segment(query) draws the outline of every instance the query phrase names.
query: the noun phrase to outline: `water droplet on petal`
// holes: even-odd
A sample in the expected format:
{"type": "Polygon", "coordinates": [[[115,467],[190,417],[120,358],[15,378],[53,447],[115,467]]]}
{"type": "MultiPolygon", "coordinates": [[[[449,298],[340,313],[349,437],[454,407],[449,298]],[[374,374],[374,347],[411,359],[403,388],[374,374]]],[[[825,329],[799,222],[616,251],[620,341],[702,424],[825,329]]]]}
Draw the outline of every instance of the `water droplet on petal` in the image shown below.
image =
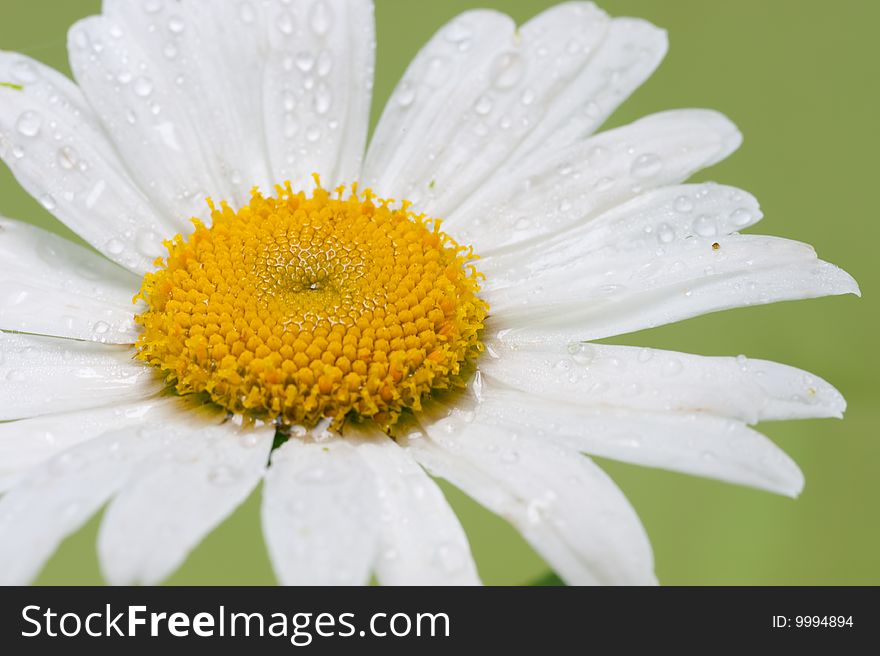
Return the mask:
{"type": "Polygon", "coordinates": [[[104,321],[99,321],[94,324],[92,331],[97,335],[103,335],[110,331],[110,324],[104,321]]]}
{"type": "Polygon", "coordinates": [[[113,255],[118,255],[122,253],[125,249],[124,243],[119,240],[114,238],[105,243],[104,248],[107,252],[113,255]]]}
{"type": "Polygon", "coordinates": [[[325,83],[321,83],[316,89],[314,99],[314,107],[317,114],[322,115],[328,112],[332,103],[332,96],[329,88],[325,83]]]}
{"type": "Polygon", "coordinates": [[[178,16],[172,16],[168,22],[168,28],[172,33],[179,34],[183,32],[185,28],[185,24],[182,18],[178,16]]]}
{"type": "Polygon", "coordinates": [[[146,97],[150,95],[153,89],[152,81],[148,77],[141,76],[136,79],[133,86],[133,90],[135,94],[141,97],[146,97]]]}
{"type": "Polygon", "coordinates": [[[679,212],[684,213],[690,212],[694,209],[694,205],[692,201],[689,197],[685,196],[680,196],[675,199],[674,204],[674,209],[679,212]]]}
{"type": "Polygon", "coordinates": [[[412,104],[415,99],[415,91],[411,84],[403,81],[397,91],[396,97],[398,105],[402,107],[407,107],[412,104]]]}
{"type": "Polygon", "coordinates": [[[331,8],[324,0],[320,0],[313,5],[310,13],[309,24],[312,30],[316,35],[321,36],[325,35],[332,27],[334,16],[331,8]]]}
{"type": "Polygon", "coordinates": [[[694,220],[693,227],[694,232],[699,236],[706,237],[714,236],[716,233],[716,227],[712,218],[706,215],[701,215],[694,220]]]}
{"type": "Polygon", "coordinates": [[[289,12],[283,12],[278,18],[276,24],[277,28],[282,34],[291,35],[294,30],[294,20],[292,16],[289,12]]]}
{"type": "Polygon", "coordinates": [[[474,109],[477,114],[482,115],[487,115],[491,111],[492,107],[492,100],[485,96],[481,96],[474,105],[474,109]]]}
{"type": "Polygon", "coordinates": [[[668,224],[664,223],[659,226],[657,230],[657,237],[660,242],[664,244],[671,243],[675,238],[675,232],[673,228],[668,224]]]}
{"type": "Polygon", "coordinates": [[[24,111],[19,117],[16,123],[16,127],[19,133],[27,137],[35,137],[39,134],[42,124],[42,119],[41,115],[34,111],[24,111]]]}
{"type": "Polygon", "coordinates": [[[495,59],[492,66],[492,77],[493,83],[497,88],[504,89],[512,87],[518,83],[523,76],[524,66],[522,59],[519,54],[512,52],[499,54],[495,59]]]}
{"type": "Polygon", "coordinates": [[[52,211],[56,208],[57,204],[53,196],[49,194],[44,194],[40,196],[39,201],[44,208],[48,211],[52,211]]]}
{"type": "Polygon", "coordinates": [[[314,65],[314,57],[310,51],[301,51],[296,55],[295,60],[296,66],[303,72],[307,72],[311,70],[314,65]]]}
{"type": "Polygon", "coordinates": [[[634,177],[645,178],[653,176],[660,172],[662,168],[663,162],[661,157],[653,153],[645,153],[635,158],[631,167],[631,173],[634,177]]]}
{"type": "Polygon", "coordinates": [[[14,63],[11,68],[12,74],[16,81],[27,84],[36,81],[38,77],[36,69],[30,62],[23,60],[19,60],[14,63]]]}
{"type": "Polygon", "coordinates": [[[734,226],[739,227],[744,227],[752,222],[753,218],[752,212],[745,208],[739,208],[732,213],[730,218],[734,226]]]}

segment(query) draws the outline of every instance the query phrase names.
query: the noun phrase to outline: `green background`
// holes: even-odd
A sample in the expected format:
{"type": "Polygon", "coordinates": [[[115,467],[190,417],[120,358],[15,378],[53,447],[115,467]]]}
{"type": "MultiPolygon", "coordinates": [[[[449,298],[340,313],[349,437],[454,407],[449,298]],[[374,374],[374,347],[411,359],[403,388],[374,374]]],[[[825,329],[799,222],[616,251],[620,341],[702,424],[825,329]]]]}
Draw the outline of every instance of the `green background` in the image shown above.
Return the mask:
{"type": "MultiPolygon", "coordinates": [[[[716,355],[746,354],[803,367],[833,382],[850,401],[846,419],[765,424],[760,427],[795,458],[804,471],[808,486],[797,501],[730,485],[603,461],[635,505],[653,542],[660,581],[667,584],[880,584],[880,528],[877,521],[880,406],[878,402],[877,290],[880,232],[875,201],[880,150],[876,120],[878,101],[876,27],[880,22],[880,3],[868,1],[740,0],[733,2],[698,0],[607,0],[601,5],[612,15],[641,16],[670,31],[671,51],[659,70],[611,120],[616,126],[653,111],[679,107],[711,107],[730,115],[745,135],[744,146],[727,161],[697,176],[743,187],[759,197],[766,217],[756,230],[813,243],[822,257],[843,267],[859,280],[865,298],[838,297],[725,312],[609,341],[716,355]]],[[[414,53],[444,21],[463,10],[477,6],[497,7],[521,22],[554,3],[536,0],[467,1],[376,0],[378,54],[373,121],[414,53]]],[[[274,580],[259,530],[259,491],[200,546],[169,582],[179,584],[270,584],[274,580]]],[[[0,16],[0,49],[21,51],[68,73],[64,37],[71,22],[99,10],[99,0],[3,0],[0,16]]],[[[463,520],[485,582],[495,584],[547,580],[547,568],[510,527],[452,490],[448,492],[463,520]]],[[[64,543],[40,577],[40,583],[100,583],[94,549],[97,519],[64,543]]],[[[5,168],[0,167],[0,213],[70,234],[20,189],[5,168]]]]}

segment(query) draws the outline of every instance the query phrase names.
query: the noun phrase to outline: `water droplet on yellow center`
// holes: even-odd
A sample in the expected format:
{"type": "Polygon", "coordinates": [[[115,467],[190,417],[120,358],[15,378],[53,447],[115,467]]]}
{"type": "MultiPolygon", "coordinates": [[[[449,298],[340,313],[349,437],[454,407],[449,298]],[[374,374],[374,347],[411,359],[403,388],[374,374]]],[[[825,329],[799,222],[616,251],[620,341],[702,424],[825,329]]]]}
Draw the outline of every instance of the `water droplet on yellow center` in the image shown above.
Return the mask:
{"type": "Polygon", "coordinates": [[[210,228],[194,218],[195,232],[166,242],[168,257],[156,261],[160,269],[145,276],[139,296],[149,308],[136,318],[144,329],[137,343],[137,358],[161,369],[179,394],[206,392],[213,401],[232,412],[291,425],[312,426],[325,417],[338,429],[348,417],[371,418],[387,431],[405,409],[419,410],[422,398],[434,391],[463,386],[463,366],[481,352],[480,332],[489,307],[477,296],[479,275],[472,263],[476,256],[439,230],[439,222],[411,212],[409,204],[376,199],[369,190],[330,193],[319,186],[312,194],[295,193],[288,183],[269,198],[254,191],[250,203],[236,212],[224,203],[212,207],[210,228]]]}

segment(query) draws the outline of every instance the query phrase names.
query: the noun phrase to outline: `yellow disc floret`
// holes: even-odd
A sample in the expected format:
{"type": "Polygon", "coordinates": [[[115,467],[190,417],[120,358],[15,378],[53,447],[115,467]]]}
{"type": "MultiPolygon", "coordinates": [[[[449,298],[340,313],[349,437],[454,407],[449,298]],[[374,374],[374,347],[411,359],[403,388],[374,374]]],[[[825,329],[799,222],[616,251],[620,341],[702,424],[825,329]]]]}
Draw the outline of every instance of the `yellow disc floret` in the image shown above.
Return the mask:
{"type": "Polygon", "coordinates": [[[481,351],[480,332],[489,306],[477,296],[479,274],[470,262],[476,257],[439,230],[439,222],[411,212],[409,204],[377,199],[368,191],[331,194],[320,187],[310,194],[293,192],[289,183],[267,198],[254,190],[250,203],[236,212],[226,204],[211,205],[211,227],[194,218],[195,232],[166,242],[168,257],[157,261],[158,271],[146,274],[139,296],[149,307],[136,318],[144,329],[137,343],[137,358],[161,369],[179,394],[204,393],[231,412],[290,425],[312,426],[326,417],[338,429],[349,415],[372,419],[388,431],[405,409],[419,410],[422,398],[432,391],[463,386],[463,366],[481,351]]]}

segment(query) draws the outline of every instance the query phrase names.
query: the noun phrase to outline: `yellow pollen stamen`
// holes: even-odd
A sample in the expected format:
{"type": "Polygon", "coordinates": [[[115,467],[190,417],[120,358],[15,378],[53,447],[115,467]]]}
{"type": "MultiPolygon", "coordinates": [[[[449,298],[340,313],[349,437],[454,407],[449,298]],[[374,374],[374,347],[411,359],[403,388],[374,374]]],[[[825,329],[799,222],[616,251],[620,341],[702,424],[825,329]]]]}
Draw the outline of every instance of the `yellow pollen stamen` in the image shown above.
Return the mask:
{"type": "Polygon", "coordinates": [[[439,230],[439,222],[411,212],[407,201],[396,207],[353,184],[349,195],[339,188],[334,196],[319,186],[311,195],[293,192],[289,183],[276,187],[276,197],[264,197],[255,189],[249,204],[235,212],[224,202],[218,208],[210,201],[212,224],[209,228],[194,218],[195,232],[166,242],[168,258],[157,260],[158,271],[146,274],[139,295],[149,306],[137,319],[144,329],[137,343],[137,358],[161,369],[179,394],[206,392],[214,402],[239,415],[310,427],[326,417],[337,430],[349,416],[372,419],[388,431],[405,409],[419,410],[422,398],[432,391],[462,387],[464,365],[481,351],[480,332],[489,306],[477,296],[479,274],[470,262],[477,257],[439,230]]]}

